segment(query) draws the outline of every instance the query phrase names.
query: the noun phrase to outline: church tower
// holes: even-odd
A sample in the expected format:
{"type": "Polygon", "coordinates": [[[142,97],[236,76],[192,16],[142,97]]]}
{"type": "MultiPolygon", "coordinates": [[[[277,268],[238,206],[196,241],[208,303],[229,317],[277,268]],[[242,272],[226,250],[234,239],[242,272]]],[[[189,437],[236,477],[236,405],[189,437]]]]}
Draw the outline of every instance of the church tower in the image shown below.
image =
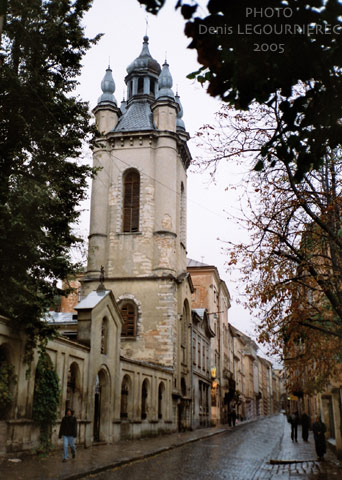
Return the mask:
{"type": "Polygon", "coordinates": [[[173,397],[179,402],[190,398],[190,322],[191,282],[186,269],[186,217],[187,171],[191,158],[187,143],[189,136],[185,130],[180,99],[172,90],[172,79],[167,62],[161,67],[149,52],[148,37],[144,36],[141,54],[126,68],[127,101],[123,101],[119,109],[114,95],[115,85],[109,66],[101,83],[102,93],[93,111],[96,118],[96,124],[101,136],[94,151],[94,166],[100,168],[92,183],[91,212],[87,274],[83,284],[84,294],[96,289],[102,265],[104,268],[106,289],[112,290],[118,303],[124,322],[121,341],[121,355],[133,361],[146,362],[167,367],[174,372],[173,397]]]}

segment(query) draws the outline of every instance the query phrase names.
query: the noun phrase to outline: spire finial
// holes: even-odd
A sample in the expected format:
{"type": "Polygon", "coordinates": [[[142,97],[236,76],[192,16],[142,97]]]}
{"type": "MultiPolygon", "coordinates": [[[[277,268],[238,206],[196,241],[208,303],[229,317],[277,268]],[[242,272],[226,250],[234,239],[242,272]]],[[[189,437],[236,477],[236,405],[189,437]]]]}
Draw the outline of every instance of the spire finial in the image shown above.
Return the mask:
{"type": "Polygon", "coordinates": [[[148,34],[148,17],[146,14],[145,19],[146,26],[145,31],[145,35],[147,38],[148,34]]]}

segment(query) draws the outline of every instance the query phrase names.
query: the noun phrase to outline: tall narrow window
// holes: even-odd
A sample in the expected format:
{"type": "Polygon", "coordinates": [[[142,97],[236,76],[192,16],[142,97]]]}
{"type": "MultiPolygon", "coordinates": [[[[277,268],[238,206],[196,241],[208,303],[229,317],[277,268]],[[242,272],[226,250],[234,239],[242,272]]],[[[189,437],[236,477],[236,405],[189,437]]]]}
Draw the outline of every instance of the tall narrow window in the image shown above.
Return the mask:
{"type": "Polygon", "coordinates": [[[181,183],[180,204],[180,240],[183,246],[185,247],[186,243],[186,204],[185,191],[183,182],[181,183]]]}
{"type": "Polygon", "coordinates": [[[128,406],[129,386],[129,379],[126,375],[122,381],[121,392],[121,400],[120,417],[123,418],[128,418],[128,406]]]}
{"type": "Polygon", "coordinates": [[[105,317],[102,321],[101,332],[101,354],[107,354],[107,348],[108,338],[107,331],[108,327],[108,323],[106,318],[105,317]]]}
{"type": "Polygon", "coordinates": [[[140,186],[140,177],[139,173],[135,170],[130,170],[125,174],[124,179],[124,187],[123,210],[123,232],[138,232],[139,228],[139,208],[140,186]]]}
{"type": "Polygon", "coordinates": [[[142,94],[144,91],[144,79],[143,77],[139,77],[138,80],[138,94],[142,94]]]}
{"type": "Polygon", "coordinates": [[[150,91],[150,95],[154,96],[155,94],[155,80],[151,78],[149,79],[150,91]]]}
{"type": "Polygon", "coordinates": [[[145,379],[142,385],[142,389],[141,408],[141,417],[142,419],[146,419],[147,417],[147,411],[148,391],[148,383],[147,379],[145,379]]]}
{"type": "Polygon", "coordinates": [[[124,336],[128,337],[132,337],[136,336],[136,308],[134,304],[130,302],[126,302],[128,303],[123,303],[120,307],[120,309],[121,315],[124,321],[124,323],[122,327],[122,331],[121,335],[124,336]]]}
{"type": "Polygon", "coordinates": [[[163,397],[165,388],[163,383],[162,381],[159,385],[158,392],[158,419],[161,419],[163,416],[163,397]]]}

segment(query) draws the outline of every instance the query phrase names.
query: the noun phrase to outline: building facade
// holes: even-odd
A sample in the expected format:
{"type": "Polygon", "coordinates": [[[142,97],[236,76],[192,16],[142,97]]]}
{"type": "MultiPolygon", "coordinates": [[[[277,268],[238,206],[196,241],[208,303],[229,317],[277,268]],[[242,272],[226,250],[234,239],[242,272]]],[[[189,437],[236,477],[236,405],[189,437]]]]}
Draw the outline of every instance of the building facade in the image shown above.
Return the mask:
{"type": "Polygon", "coordinates": [[[229,388],[228,383],[229,377],[229,373],[227,369],[228,353],[227,331],[228,329],[228,310],[230,307],[230,295],[225,283],[220,278],[217,268],[188,258],[187,269],[191,277],[194,288],[192,300],[192,305],[194,309],[207,309],[210,326],[214,333],[211,344],[209,361],[212,381],[211,386],[211,423],[214,425],[221,423],[227,416],[227,406],[224,400],[229,388]]]}
{"type": "MultiPolygon", "coordinates": [[[[249,338],[228,326],[229,293],[216,268],[186,259],[186,217],[187,169],[191,160],[179,96],[172,91],[172,79],[167,62],[161,67],[149,52],[148,38],[144,36],[141,54],[126,68],[127,99],[119,107],[114,96],[115,86],[111,68],[107,69],[101,85],[102,93],[94,110],[99,135],[94,150],[94,165],[98,170],[92,185],[87,271],[69,283],[77,290],[42,320],[55,325],[61,336],[48,342],[45,354],[60,379],[61,395],[57,424],[52,431],[52,443],[57,446],[59,424],[67,407],[74,409],[79,425],[77,443],[87,446],[99,442],[113,443],[117,440],[184,430],[228,422],[229,408],[235,408],[242,418],[248,418],[257,408],[252,405],[256,375],[258,379],[257,391],[272,376],[256,373],[254,352],[249,338]]],[[[36,351],[27,377],[24,361],[25,336],[12,330],[10,319],[0,317],[0,360],[14,366],[16,380],[9,384],[13,401],[10,407],[0,413],[0,454],[37,448],[39,442],[39,429],[31,420],[39,355],[36,351]]],[[[272,395],[266,383],[265,395],[272,395]]]]}

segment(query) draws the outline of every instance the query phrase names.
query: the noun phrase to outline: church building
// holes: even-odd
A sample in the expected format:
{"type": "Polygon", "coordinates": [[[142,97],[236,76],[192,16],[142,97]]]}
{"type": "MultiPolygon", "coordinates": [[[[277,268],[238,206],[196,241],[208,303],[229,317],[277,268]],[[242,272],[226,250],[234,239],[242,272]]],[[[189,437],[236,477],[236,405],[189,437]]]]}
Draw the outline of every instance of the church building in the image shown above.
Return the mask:
{"type": "MultiPolygon", "coordinates": [[[[82,277],[80,298],[73,312],[50,312],[47,319],[57,326],[62,335],[48,344],[46,353],[59,376],[62,390],[59,416],[61,420],[67,406],[75,410],[79,425],[77,443],[88,445],[100,441],[110,442],[123,438],[132,438],[192,428],[192,403],[191,298],[193,287],[186,263],[186,217],[187,171],[191,158],[187,143],[189,136],[185,129],[180,97],[171,90],[173,82],[167,61],[161,66],[149,53],[148,36],[144,36],[141,54],[126,68],[127,100],[118,105],[114,95],[115,85],[111,68],[107,68],[101,84],[102,93],[94,110],[98,132],[93,159],[98,172],[92,184],[88,260],[87,269],[82,277]]],[[[12,388],[14,401],[12,407],[0,421],[0,443],[4,452],[19,451],[36,447],[39,441],[39,431],[32,421],[32,405],[35,388],[35,369],[39,358],[36,353],[29,378],[25,377],[26,367],[22,362],[25,339],[10,329],[8,319],[0,317],[0,347],[2,355],[15,366],[17,382],[12,388]]],[[[53,443],[57,444],[58,424],[53,431],[53,443]]]]}

